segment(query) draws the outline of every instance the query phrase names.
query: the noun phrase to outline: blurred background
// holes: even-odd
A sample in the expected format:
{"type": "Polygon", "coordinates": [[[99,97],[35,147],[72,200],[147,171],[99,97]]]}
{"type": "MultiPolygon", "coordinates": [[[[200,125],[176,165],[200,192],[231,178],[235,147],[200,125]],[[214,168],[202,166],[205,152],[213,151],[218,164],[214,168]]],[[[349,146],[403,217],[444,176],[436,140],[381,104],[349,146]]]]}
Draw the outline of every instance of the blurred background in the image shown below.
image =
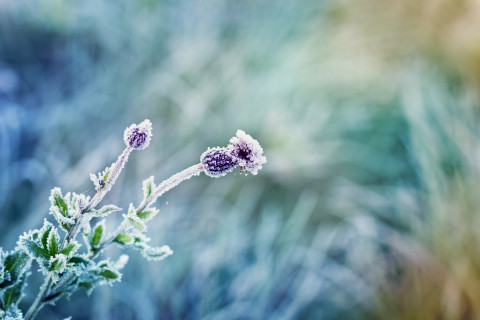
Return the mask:
{"type": "MultiPolygon", "coordinates": [[[[158,182],[198,161],[206,147],[223,146],[241,128],[261,142],[269,161],[257,176],[234,174],[218,179],[199,176],[166,193],[157,203],[160,213],[148,226],[152,245],[168,244],[176,254],[161,262],[147,262],[133,250],[121,283],[96,289],[90,298],[83,291],[40,312],[38,319],[62,319],[72,314],[73,319],[263,319],[480,319],[480,0],[403,0],[206,1],[104,0],[66,1],[56,0],[0,0],[0,245],[11,250],[21,232],[39,226],[48,214],[50,188],[57,186],[66,191],[94,194],[88,173],[102,171],[123,150],[123,129],[148,117],[153,122],[154,137],[148,150],[134,152],[115,187],[104,201],[125,208],[142,200],[141,182],[152,174],[158,182]]],[[[23,306],[30,305],[41,281],[35,271],[23,306]]],[[[120,215],[109,217],[110,228],[116,228],[120,215]]],[[[117,257],[121,250],[111,247],[106,256],[117,257]]]]}

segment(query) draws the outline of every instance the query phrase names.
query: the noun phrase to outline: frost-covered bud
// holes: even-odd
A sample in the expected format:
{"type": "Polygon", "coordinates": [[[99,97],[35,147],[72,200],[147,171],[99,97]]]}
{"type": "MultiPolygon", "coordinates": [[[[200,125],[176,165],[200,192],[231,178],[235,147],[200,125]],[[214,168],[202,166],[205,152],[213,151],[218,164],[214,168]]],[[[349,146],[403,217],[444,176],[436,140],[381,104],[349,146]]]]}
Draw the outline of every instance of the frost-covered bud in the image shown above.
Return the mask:
{"type": "Polygon", "coordinates": [[[230,142],[229,149],[231,150],[231,154],[238,162],[240,168],[245,171],[250,172],[255,176],[258,172],[267,161],[266,157],[263,154],[263,150],[258,141],[253,138],[242,130],[237,130],[236,137],[231,137],[230,142]]]}
{"type": "Polygon", "coordinates": [[[136,150],[142,150],[148,147],[152,136],[152,125],[149,119],[145,119],[142,123],[138,124],[133,124],[129,127],[125,129],[124,134],[124,140],[127,146],[131,147],[136,150]]]}
{"type": "Polygon", "coordinates": [[[225,175],[230,172],[235,168],[239,161],[231,155],[231,149],[225,148],[215,147],[217,148],[210,148],[201,155],[200,160],[205,172],[205,174],[211,177],[220,177],[225,175]]]}

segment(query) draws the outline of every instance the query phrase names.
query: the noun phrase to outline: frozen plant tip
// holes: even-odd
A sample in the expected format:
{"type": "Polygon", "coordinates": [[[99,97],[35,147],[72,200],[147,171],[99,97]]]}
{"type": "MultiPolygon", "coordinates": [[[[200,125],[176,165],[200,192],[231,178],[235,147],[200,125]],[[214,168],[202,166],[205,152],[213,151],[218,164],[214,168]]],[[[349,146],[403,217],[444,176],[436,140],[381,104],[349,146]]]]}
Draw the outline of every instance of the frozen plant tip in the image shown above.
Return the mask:
{"type": "Polygon", "coordinates": [[[260,145],[258,141],[253,138],[242,130],[237,130],[236,137],[231,137],[230,142],[231,153],[238,161],[238,165],[243,171],[250,172],[255,176],[258,172],[267,161],[266,157],[263,154],[263,149],[260,145]]]}
{"type": "Polygon", "coordinates": [[[142,150],[148,147],[150,143],[152,135],[152,126],[151,121],[147,119],[139,124],[133,124],[125,130],[124,135],[124,140],[126,145],[136,150],[142,150]]]}
{"type": "Polygon", "coordinates": [[[218,147],[214,148],[210,148],[202,154],[200,160],[206,175],[213,177],[221,177],[232,171],[236,166],[240,167],[242,171],[250,172],[255,175],[262,169],[262,165],[266,163],[266,158],[263,154],[263,150],[258,141],[253,138],[241,130],[237,130],[236,137],[231,137],[229,146],[222,148],[218,147]]]}
{"type": "Polygon", "coordinates": [[[115,244],[123,248],[129,247],[139,251],[146,259],[160,261],[173,254],[169,246],[164,245],[157,247],[149,245],[150,239],[146,236],[147,224],[160,211],[152,206],[161,195],[186,180],[203,172],[208,176],[219,178],[239,166],[242,170],[256,174],[266,161],[263,150],[255,139],[240,130],[226,147],[209,148],[200,156],[200,162],[181,171],[156,185],[153,176],[143,181],[143,200],[136,208],[132,202],[123,215],[123,220],[116,228],[110,228],[113,232],[107,233],[107,216],[123,209],[111,204],[97,207],[115,183],[133,150],[142,150],[149,146],[152,134],[152,124],[148,119],[137,125],[133,124],[124,131],[125,148],[113,164],[97,175],[91,174],[91,178],[95,186],[96,192],[92,197],[71,192],[63,194],[60,188],[53,188],[50,194],[50,213],[57,222],[57,226],[45,219],[42,227],[26,232],[18,238],[16,249],[7,253],[0,248],[0,320],[32,320],[45,305],[52,304],[63,297],[67,298],[83,287],[88,295],[97,285],[110,284],[121,281],[122,275],[121,270],[128,261],[128,255],[121,255],[116,259],[99,259],[108,245],[115,244]],[[33,262],[38,266],[44,276],[44,280],[35,299],[24,316],[19,307],[33,262]],[[83,246],[77,238],[78,234],[83,235],[83,246]],[[93,226],[92,218],[99,219],[93,226]]]}
{"type": "Polygon", "coordinates": [[[227,148],[218,148],[210,148],[202,154],[200,160],[206,175],[213,177],[220,177],[225,175],[233,170],[237,166],[238,162],[237,158],[233,157],[231,154],[231,150],[227,148]]]}

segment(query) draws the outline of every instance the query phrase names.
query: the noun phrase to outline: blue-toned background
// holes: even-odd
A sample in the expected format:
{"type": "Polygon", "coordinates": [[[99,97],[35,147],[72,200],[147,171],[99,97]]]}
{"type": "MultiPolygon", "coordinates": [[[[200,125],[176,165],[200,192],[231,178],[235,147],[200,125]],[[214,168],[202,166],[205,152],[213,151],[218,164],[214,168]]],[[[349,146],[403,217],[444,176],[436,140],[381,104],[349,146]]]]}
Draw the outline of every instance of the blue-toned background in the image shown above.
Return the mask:
{"type": "MultiPolygon", "coordinates": [[[[142,200],[141,182],[153,174],[158,182],[199,161],[200,154],[208,147],[225,145],[237,129],[243,129],[261,142],[269,161],[257,176],[234,174],[215,180],[202,175],[180,185],[158,200],[159,215],[148,226],[153,245],[168,244],[176,253],[162,262],[148,262],[132,250],[121,284],[97,288],[89,298],[82,292],[40,312],[38,319],[62,319],[72,314],[73,319],[266,319],[476,319],[480,317],[480,127],[480,6],[477,0],[337,1],[156,1],[150,0],[120,1],[0,0],[0,246],[11,250],[20,234],[30,228],[39,227],[48,214],[50,188],[57,186],[66,191],[94,194],[88,173],[102,171],[123,149],[123,128],[149,117],[153,124],[154,137],[148,150],[134,152],[116,185],[104,201],[125,208],[142,200]]],[[[33,275],[23,307],[30,304],[41,283],[39,273],[33,275]]],[[[121,221],[121,216],[108,217],[112,229],[121,221]]],[[[120,249],[111,247],[106,256],[117,256],[120,249]]]]}

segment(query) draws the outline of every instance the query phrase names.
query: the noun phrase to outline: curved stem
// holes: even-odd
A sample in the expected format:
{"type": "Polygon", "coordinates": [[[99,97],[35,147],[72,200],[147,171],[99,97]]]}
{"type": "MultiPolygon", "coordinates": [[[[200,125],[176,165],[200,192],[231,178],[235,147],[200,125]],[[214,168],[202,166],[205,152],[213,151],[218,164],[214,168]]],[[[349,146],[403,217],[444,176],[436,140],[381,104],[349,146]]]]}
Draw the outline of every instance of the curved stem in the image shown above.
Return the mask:
{"type": "Polygon", "coordinates": [[[182,182],[189,179],[194,176],[198,176],[204,169],[202,164],[199,163],[189,167],[165,180],[156,187],[150,195],[150,196],[143,200],[142,202],[136,210],[138,214],[138,212],[142,212],[145,208],[154,203],[157,199],[159,197],[164,193],[176,186],[182,182]]]}
{"type": "MultiPolygon", "coordinates": [[[[135,210],[137,214],[141,213],[146,208],[152,204],[164,193],[168,191],[178,185],[182,182],[189,179],[194,176],[198,176],[204,169],[202,164],[200,163],[189,167],[165,180],[153,190],[149,197],[143,200],[139,206],[135,210]]],[[[124,231],[125,227],[124,223],[122,223],[113,234],[110,235],[106,240],[99,244],[98,249],[87,256],[91,259],[95,259],[103,250],[107,246],[113,242],[118,235],[124,231]]]]}
{"type": "Polygon", "coordinates": [[[43,299],[47,292],[50,286],[51,282],[51,275],[48,275],[43,284],[35,300],[29,309],[24,319],[26,320],[30,320],[34,318],[44,305],[43,300],[43,299]]]}

